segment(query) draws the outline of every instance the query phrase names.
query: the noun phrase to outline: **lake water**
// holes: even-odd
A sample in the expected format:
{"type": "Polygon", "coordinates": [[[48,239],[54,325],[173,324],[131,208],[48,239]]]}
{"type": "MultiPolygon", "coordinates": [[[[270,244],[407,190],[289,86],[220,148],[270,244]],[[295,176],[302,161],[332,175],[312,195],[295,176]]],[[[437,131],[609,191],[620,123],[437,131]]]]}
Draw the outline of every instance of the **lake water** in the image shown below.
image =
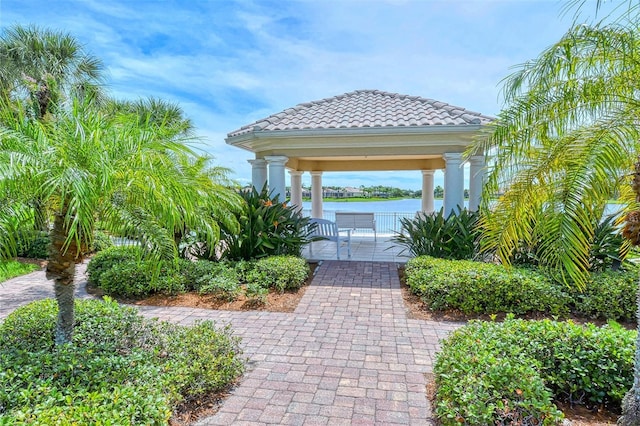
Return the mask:
{"type": "MultiPolygon", "coordinates": [[[[398,200],[361,202],[340,202],[323,200],[323,218],[331,220],[335,220],[335,211],[363,212],[375,212],[377,234],[390,235],[400,231],[401,227],[401,218],[413,218],[417,212],[421,210],[421,199],[402,199],[398,200]]],[[[311,201],[303,201],[303,212],[310,217],[311,207],[311,201]]],[[[443,199],[436,199],[434,202],[434,210],[439,211],[443,206],[443,199]]],[[[373,231],[363,230],[357,230],[356,234],[373,235],[373,231]]],[[[465,207],[468,207],[468,201],[465,201],[465,207]]]]}
{"type": "MultiPolygon", "coordinates": [[[[421,199],[416,198],[412,199],[406,199],[383,201],[357,202],[335,202],[323,200],[323,210],[327,212],[345,211],[362,212],[398,212],[415,213],[421,210],[421,199]]],[[[434,210],[439,211],[443,205],[443,199],[436,199],[434,202],[434,210]]],[[[303,201],[303,211],[311,210],[311,201],[303,201]]],[[[465,201],[465,207],[468,206],[468,201],[465,201]]]]}
{"type": "MultiPolygon", "coordinates": [[[[400,222],[401,218],[413,218],[417,212],[421,210],[421,199],[406,199],[383,201],[359,202],[345,202],[327,201],[326,198],[323,202],[323,218],[331,220],[335,220],[335,212],[340,211],[363,212],[371,212],[375,213],[376,221],[376,226],[378,234],[393,234],[400,231],[401,227],[400,222]]],[[[622,206],[615,204],[608,204],[604,214],[609,214],[614,213],[620,210],[622,206]]],[[[310,217],[311,207],[311,201],[303,201],[303,212],[310,217]]],[[[443,199],[436,199],[434,202],[434,210],[439,211],[443,206],[443,199]]],[[[357,233],[368,234],[373,232],[357,230],[357,233]]],[[[465,207],[468,207],[468,200],[465,200],[465,207]]]]}

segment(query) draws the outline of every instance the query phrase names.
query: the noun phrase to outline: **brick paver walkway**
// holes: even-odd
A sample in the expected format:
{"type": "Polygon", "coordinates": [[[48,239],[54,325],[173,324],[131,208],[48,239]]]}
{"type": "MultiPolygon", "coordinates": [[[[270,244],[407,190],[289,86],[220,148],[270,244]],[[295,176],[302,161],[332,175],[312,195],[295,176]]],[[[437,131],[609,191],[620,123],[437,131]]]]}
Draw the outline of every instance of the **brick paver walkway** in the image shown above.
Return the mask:
{"type": "MultiPolygon", "coordinates": [[[[316,425],[355,425],[432,424],[430,407],[425,394],[425,373],[431,372],[438,341],[461,324],[407,319],[395,263],[324,261],[294,313],[215,311],[191,308],[140,307],[141,311],[148,316],[188,324],[201,319],[214,319],[220,324],[231,323],[234,333],[243,339],[242,345],[249,360],[247,372],[216,415],[202,420],[197,425],[262,424],[316,425]]],[[[4,289],[0,283],[0,317],[7,299],[1,297],[14,283],[8,282],[4,289]]]]}

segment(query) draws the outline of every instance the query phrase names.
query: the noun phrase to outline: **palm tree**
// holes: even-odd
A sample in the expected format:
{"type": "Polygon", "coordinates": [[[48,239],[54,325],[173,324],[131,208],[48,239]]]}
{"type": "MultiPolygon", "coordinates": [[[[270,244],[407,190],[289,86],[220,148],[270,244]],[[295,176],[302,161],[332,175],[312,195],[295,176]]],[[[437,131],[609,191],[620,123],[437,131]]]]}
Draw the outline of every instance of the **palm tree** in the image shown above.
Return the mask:
{"type": "MultiPolygon", "coordinates": [[[[203,174],[202,162],[185,143],[192,139],[178,137],[163,124],[147,125],[131,114],[107,114],[76,101],[69,110],[60,110],[53,119],[42,121],[26,119],[27,112],[21,108],[0,107],[0,194],[5,194],[11,202],[0,205],[0,236],[10,236],[15,228],[16,218],[27,217],[29,200],[36,196],[54,207],[54,219],[51,234],[51,251],[47,268],[47,277],[54,280],[55,295],[59,308],[55,337],[56,345],[71,341],[73,326],[73,281],[76,264],[83,260],[91,241],[96,220],[107,230],[136,237],[158,257],[174,258],[177,250],[174,241],[174,229],[193,229],[210,244],[214,244],[219,234],[218,219],[212,215],[234,205],[235,194],[203,174]],[[38,177],[33,180],[24,179],[31,176],[38,177]]],[[[9,257],[15,253],[15,240],[2,238],[0,242],[0,256],[9,257]]]]}
{"type": "MultiPolygon", "coordinates": [[[[86,52],[78,41],[69,34],[35,27],[14,26],[4,30],[0,39],[0,96],[25,104],[29,113],[25,118],[41,120],[56,113],[55,108],[62,108],[66,99],[100,99],[100,87],[103,67],[100,60],[86,52]]],[[[44,201],[35,197],[31,202],[34,213],[34,229],[47,231],[49,227],[48,207],[44,201]]]]}
{"type": "MultiPolygon", "coordinates": [[[[638,209],[640,198],[636,201],[629,185],[634,160],[640,152],[640,96],[640,19],[632,6],[622,20],[574,26],[561,39],[535,59],[522,65],[504,81],[505,108],[484,138],[469,150],[480,150],[494,157],[484,195],[483,215],[481,221],[484,249],[495,253],[502,262],[508,263],[518,248],[524,245],[537,245],[541,264],[568,283],[583,286],[588,278],[590,245],[608,199],[617,194],[629,209],[638,209]],[[496,201],[491,197],[505,191],[496,201]]],[[[637,346],[634,386],[625,399],[624,414],[619,423],[640,425],[640,339],[637,346]]]]}
{"type": "Polygon", "coordinates": [[[78,40],[66,33],[43,29],[33,26],[26,27],[18,25],[5,29],[0,39],[0,94],[25,101],[31,106],[30,111],[36,119],[41,119],[53,112],[54,107],[59,107],[67,99],[100,99],[95,96],[100,93],[103,66],[100,60],[86,52],[78,40]]]}

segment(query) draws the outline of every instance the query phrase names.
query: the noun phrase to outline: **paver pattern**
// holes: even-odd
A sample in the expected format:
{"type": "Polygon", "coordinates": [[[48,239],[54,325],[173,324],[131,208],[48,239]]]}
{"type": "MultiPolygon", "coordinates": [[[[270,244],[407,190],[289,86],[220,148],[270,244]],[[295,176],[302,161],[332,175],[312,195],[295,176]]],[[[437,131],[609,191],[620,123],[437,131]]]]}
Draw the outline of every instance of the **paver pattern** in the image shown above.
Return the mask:
{"type": "MultiPolygon", "coordinates": [[[[425,373],[431,372],[439,340],[462,324],[408,319],[402,298],[396,263],[324,261],[316,271],[316,275],[294,313],[216,311],[192,308],[140,307],[144,315],[185,324],[210,318],[220,324],[231,324],[235,334],[242,338],[242,345],[249,363],[246,374],[216,415],[198,421],[196,425],[285,425],[427,425],[433,423],[430,407],[425,392],[426,382],[425,373]]],[[[14,282],[0,288],[0,295],[13,292],[14,282]]],[[[0,299],[0,319],[9,300],[6,296],[0,299]]],[[[27,282],[36,273],[20,278],[27,282]]]]}

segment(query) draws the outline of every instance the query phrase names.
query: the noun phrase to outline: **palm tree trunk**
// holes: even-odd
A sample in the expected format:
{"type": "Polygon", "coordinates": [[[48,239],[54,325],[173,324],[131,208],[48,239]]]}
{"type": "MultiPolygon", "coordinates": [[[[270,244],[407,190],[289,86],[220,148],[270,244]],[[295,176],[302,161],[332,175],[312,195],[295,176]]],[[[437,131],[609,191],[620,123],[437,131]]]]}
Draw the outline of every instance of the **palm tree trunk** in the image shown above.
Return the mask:
{"type": "MultiPolygon", "coordinates": [[[[640,425],[640,280],[639,280],[637,296],[636,302],[637,306],[636,315],[638,335],[637,335],[635,356],[634,361],[634,380],[632,388],[626,394],[622,402],[622,415],[618,420],[617,424],[621,426],[635,426],[640,425]]],[[[623,230],[623,234],[632,244],[636,246],[640,245],[640,211],[634,211],[627,214],[625,226],[623,230]]],[[[636,195],[636,201],[640,203],[640,156],[635,164],[635,171],[632,181],[632,188],[636,195]]]]}
{"type": "Polygon", "coordinates": [[[60,345],[71,342],[74,322],[74,286],[75,264],[77,260],[82,258],[78,254],[77,246],[74,240],[69,245],[65,245],[68,236],[67,227],[65,223],[65,215],[61,213],[56,213],[53,228],[51,232],[51,248],[46,273],[48,279],[53,279],[55,295],[59,310],[57,320],[55,334],[55,344],[60,345]]]}
{"type": "MultiPolygon", "coordinates": [[[[617,420],[617,425],[622,426],[635,426],[640,425],[640,331],[637,336],[636,345],[636,349],[634,361],[634,382],[632,387],[627,393],[623,399],[622,404],[622,416],[617,420]]],[[[639,282],[637,300],[637,309],[636,314],[638,326],[638,330],[640,330],[640,280],[639,282]]]]}

